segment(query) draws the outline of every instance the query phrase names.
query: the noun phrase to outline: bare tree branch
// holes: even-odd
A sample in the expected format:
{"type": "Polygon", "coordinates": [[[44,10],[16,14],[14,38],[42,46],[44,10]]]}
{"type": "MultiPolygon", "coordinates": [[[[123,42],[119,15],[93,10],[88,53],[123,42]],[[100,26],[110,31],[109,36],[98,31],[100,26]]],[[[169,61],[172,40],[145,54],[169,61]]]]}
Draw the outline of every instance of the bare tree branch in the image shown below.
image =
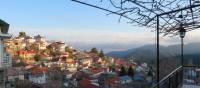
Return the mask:
{"type": "Polygon", "coordinates": [[[108,12],[107,16],[108,15],[114,14],[119,15],[119,23],[121,19],[121,18],[125,18],[131,21],[127,22],[134,25],[143,26],[154,28],[156,27],[156,16],[158,16],[161,18],[160,21],[160,32],[164,34],[165,35],[171,34],[175,34],[176,36],[178,29],[176,29],[180,26],[180,22],[184,24],[184,28],[188,31],[195,30],[193,29],[199,28],[200,18],[199,13],[200,15],[200,0],[83,0],[71,0],[85,5],[86,5],[103,10],[108,12]],[[97,2],[103,3],[100,5],[96,5],[97,2]],[[179,18],[180,14],[183,18],[179,18]]]}

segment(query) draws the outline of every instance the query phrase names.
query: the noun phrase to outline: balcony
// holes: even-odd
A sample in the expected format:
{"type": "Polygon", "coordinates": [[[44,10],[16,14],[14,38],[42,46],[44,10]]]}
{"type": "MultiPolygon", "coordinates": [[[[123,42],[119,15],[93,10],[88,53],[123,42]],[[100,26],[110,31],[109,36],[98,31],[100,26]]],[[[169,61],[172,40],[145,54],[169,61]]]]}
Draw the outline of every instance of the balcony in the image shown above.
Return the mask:
{"type": "Polygon", "coordinates": [[[12,35],[10,34],[6,34],[0,33],[0,37],[4,39],[8,39],[12,37],[12,35]]]}
{"type": "Polygon", "coordinates": [[[154,86],[151,88],[200,88],[200,67],[196,66],[181,66],[179,67],[173,71],[168,75],[161,80],[154,86]]]}

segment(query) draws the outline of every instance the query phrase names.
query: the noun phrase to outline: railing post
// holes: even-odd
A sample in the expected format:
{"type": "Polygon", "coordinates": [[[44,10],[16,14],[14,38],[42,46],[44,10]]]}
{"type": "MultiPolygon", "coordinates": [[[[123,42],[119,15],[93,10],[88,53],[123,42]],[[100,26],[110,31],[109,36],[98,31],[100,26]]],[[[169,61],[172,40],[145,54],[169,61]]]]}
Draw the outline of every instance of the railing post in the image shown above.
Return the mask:
{"type": "Polygon", "coordinates": [[[180,79],[180,81],[183,85],[184,80],[183,82],[184,74],[184,67],[182,66],[180,79]]]}
{"type": "Polygon", "coordinates": [[[171,83],[170,80],[171,82],[171,77],[169,77],[169,87],[167,88],[171,88],[171,83]]]}
{"type": "Polygon", "coordinates": [[[175,75],[175,80],[176,88],[179,86],[178,77],[179,73],[178,75],[179,71],[177,71],[177,73],[175,75]]]}

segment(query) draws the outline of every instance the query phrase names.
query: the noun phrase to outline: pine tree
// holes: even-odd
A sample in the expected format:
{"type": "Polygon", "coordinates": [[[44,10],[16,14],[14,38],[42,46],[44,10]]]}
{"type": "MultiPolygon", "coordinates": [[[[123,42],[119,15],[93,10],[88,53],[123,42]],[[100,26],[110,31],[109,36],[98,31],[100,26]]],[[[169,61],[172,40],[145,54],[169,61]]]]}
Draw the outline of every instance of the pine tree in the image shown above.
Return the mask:
{"type": "Polygon", "coordinates": [[[128,70],[128,75],[131,77],[135,76],[134,75],[134,70],[131,65],[128,70]]]}
{"type": "Polygon", "coordinates": [[[123,66],[121,66],[120,74],[118,75],[122,76],[126,75],[127,71],[126,73],[126,68],[123,66]]]}
{"type": "Polygon", "coordinates": [[[41,56],[38,54],[37,53],[34,57],[34,60],[37,62],[41,60],[41,56]]]}
{"type": "Polygon", "coordinates": [[[103,50],[101,50],[99,54],[100,55],[98,56],[103,58],[105,56],[103,50]]]}

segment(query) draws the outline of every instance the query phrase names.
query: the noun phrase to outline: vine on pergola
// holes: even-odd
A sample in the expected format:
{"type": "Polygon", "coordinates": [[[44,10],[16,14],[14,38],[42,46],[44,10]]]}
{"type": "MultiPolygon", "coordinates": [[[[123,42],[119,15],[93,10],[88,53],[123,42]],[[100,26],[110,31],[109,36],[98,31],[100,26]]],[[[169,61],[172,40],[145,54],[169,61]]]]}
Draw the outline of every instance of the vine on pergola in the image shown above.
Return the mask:
{"type": "Polygon", "coordinates": [[[187,30],[185,31],[190,31],[195,29],[200,28],[200,0],[71,0],[85,5],[86,5],[103,10],[107,11],[109,15],[110,14],[115,14],[120,16],[120,20],[123,16],[123,18],[127,18],[131,24],[135,24],[139,26],[144,26],[148,27],[155,28],[157,24],[157,16],[159,16],[159,23],[160,33],[164,33],[162,34],[167,35],[173,34],[171,35],[177,35],[180,24],[187,30]]]}

